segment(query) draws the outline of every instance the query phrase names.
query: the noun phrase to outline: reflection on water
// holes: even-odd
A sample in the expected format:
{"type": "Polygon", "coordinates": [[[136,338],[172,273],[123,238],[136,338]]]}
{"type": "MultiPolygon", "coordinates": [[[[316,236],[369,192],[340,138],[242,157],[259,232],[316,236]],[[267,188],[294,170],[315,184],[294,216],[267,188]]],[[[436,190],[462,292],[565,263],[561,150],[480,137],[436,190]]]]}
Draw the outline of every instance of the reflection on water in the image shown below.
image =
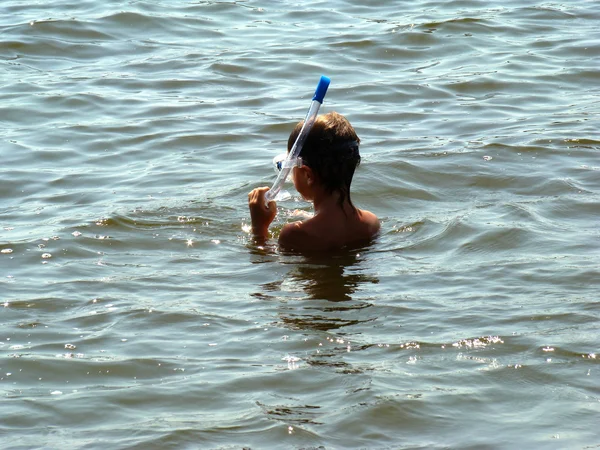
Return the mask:
{"type": "Polygon", "coordinates": [[[306,257],[304,262],[296,265],[289,275],[290,280],[302,286],[309,298],[316,300],[326,300],[332,302],[342,302],[352,300],[352,296],[362,284],[370,282],[375,283],[379,282],[376,277],[366,275],[360,268],[361,253],[354,251],[344,251],[334,255],[323,255],[306,257]]]}
{"type": "Polygon", "coordinates": [[[370,298],[362,298],[359,292],[364,285],[379,282],[376,277],[366,273],[367,265],[363,264],[369,248],[345,249],[333,253],[313,255],[303,255],[290,253],[280,254],[278,261],[274,261],[274,255],[263,247],[250,252],[253,262],[271,262],[291,268],[282,279],[261,284],[260,291],[252,295],[257,298],[278,300],[282,302],[279,306],[281,320],[287,326],[293,329],[328,331],[372,320],[367,314],[360,314],[360,318],[356,311],[371,307],[370,298]]]}

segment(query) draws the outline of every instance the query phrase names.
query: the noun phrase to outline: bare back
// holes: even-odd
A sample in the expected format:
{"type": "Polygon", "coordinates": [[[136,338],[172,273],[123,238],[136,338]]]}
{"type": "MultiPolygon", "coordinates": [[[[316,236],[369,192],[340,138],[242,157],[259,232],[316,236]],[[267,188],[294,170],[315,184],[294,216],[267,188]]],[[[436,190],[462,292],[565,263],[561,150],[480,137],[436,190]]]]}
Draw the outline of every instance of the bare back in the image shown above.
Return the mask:
{"type": "Polygon", "coordinates": [[[288,224],[283,228],[279,237],[279,243],[283,248],[296,250],[321,251],[336,249],[362,242],[367,242],[375,236],[381,227],[376,215],[368,211],[356,209],[345,213],[340,207],[319,212],[312,218],[302,222],[296,222],[288,224]]]}

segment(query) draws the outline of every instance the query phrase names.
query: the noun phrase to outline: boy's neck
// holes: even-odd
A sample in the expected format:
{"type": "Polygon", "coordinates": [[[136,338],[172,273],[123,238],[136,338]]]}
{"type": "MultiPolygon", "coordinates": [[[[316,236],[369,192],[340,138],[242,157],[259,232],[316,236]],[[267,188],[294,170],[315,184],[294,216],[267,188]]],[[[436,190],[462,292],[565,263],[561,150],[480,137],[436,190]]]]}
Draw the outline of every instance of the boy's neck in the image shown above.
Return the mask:
{"type": "Polygon", "coordinates": [[[354,209],[350,203],[347,196],[341,206],[340,203],[340,193],[336,191],[332,193],[328,193],[323,190],[315,191],[313,202],[315,214],[322,213],[328,211],[343,211],[347,213],[354,212],[354,209]]]}

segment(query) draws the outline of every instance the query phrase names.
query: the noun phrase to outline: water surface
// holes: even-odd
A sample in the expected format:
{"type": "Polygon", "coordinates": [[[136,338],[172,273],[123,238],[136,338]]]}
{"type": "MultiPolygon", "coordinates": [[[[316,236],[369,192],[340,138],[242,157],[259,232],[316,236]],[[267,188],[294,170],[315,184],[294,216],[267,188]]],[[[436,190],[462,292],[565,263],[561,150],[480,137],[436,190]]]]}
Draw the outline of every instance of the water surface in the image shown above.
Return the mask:
{"type": "MultiPolygon", "coordinates": [[[[598,352],[600,249],[599,19],[596,2],[478,1],[359,2],[348,0],[317,2],[198,1],[175,4],[165,1],[28,3],[6,0],[0,7],[0,150],[2,178],[0,185],[0,375],[2,448],[591,448],[599,445],[600,373],[598,352]],[[353,182],[353,201],[382,218],[382,233],[370,246],[321,256],[280,253],[273,241],[261,248],[248,237],[247,191],[274,182],[271,158],[284,150],[289,132],[305,113],[321,73],[333,79],[322,110],[346,114],[361,138],[362,163],[353,182]]],[[[280,203],[274,230],[293,218],[295,209],[311,210],[288,186],[293,198],[280,203]]]]}

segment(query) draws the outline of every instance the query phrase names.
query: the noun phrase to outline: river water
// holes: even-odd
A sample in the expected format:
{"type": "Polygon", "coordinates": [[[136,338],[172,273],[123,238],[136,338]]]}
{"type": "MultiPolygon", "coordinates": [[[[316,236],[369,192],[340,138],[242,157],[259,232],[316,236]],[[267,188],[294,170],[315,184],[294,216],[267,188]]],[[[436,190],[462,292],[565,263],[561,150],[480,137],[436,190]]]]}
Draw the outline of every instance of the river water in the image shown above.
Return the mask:
{"type": "MultiPolygon", "coordinates": [[[[0,394],[0,445],[3,449],[314,448],[594,448],[600,445],[600,87],[600,11],[597,1],[471,0],[394,2],[342,0],[308,2],[212,1],[2,1],[0,8],[0,394]],[[324,255],[280,253],[274,241],[259,247],[248,235],[247,192],[275,181],[271,158],[284,151],[289,132],[305,113],[321,73],[332,79],[322,112],[337,111],[349,117],[362,140],[362,161],[353,184],[353,202],[381,217],[382,234],[368,247],[324,255]]],[[[293,219],[295,209],[311,211],[288,184],[292,197],[280,203],[274,230],[293,219]]]]}

